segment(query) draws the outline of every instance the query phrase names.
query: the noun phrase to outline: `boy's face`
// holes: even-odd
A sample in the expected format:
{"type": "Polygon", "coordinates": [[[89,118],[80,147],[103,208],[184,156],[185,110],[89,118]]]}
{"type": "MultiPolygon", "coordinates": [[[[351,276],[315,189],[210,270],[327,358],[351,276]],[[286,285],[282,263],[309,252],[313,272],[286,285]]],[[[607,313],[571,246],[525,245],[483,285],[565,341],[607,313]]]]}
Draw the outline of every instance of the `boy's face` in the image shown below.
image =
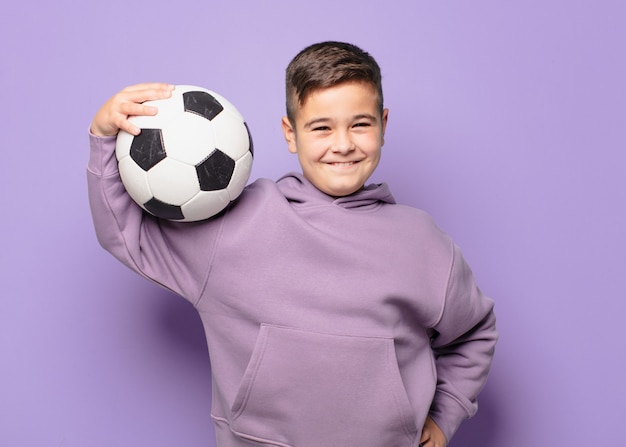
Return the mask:
{"type": "Polygon", "coordinates": [[[331,87],[313,91],[295,111],[295,129],[287,117],[283,117],[282,124],[289,151],[297,155],[305,177],[320,190],[331,196],[338,197],[349,195],[362,188],[377,166],[380,159],[388,113],[386,108],[381,115],[379,111],[376,90],[369,84],[361,82],[348,82],[331,87]]]}

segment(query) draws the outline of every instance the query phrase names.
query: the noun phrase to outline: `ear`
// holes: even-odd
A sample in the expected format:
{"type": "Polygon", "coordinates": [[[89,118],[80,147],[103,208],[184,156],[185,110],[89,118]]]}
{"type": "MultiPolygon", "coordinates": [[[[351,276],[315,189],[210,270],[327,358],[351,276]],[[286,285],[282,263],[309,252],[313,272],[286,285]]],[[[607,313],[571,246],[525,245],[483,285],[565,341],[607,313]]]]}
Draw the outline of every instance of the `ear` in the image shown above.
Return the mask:
{"type": "Polygon", "coordinates": [[[383,111],[381,119],[382,119],[381,126],[381,146],[385,145],[384,144],[384,138],[386,127],[388,121],[388,117],[389,109],[386,107],[383,111]]]}
{"type": "Polygon", "coordinates": [[[289,152],[293,153],[297,153],[296,138],[296,132],[287,116],[283,116],[281,122],[284,135],[285,139],[287,143],[289,152]]]}

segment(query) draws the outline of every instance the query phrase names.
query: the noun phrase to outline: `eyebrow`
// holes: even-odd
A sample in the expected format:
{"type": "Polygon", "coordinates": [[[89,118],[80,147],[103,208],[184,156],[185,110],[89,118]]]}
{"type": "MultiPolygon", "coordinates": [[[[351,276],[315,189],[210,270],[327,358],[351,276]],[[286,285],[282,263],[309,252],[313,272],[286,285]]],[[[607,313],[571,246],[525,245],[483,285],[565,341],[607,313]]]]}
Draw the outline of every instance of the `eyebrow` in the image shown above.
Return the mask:
{"type": "MultiPolygon", "coordinates": [[[[304,124],[304,129],[309,129],[314,126],[327,123],[333,119],[324,117],[319,118],[315,118],[309,121],[304,124]]],[[[373,115],[369,114],[359,114],[352,117],[352,121],[356,121],[366,119],[373,122],[377,122],[377,117],[373,115]]]]}
{"type": "Polygon", "coordinates": [[[328,118],[316,118],[309,121],[304,124],[304,129],[310,129],[310,128],[320,124],[326,123],[330,121],[332,121],[328,118]]]}

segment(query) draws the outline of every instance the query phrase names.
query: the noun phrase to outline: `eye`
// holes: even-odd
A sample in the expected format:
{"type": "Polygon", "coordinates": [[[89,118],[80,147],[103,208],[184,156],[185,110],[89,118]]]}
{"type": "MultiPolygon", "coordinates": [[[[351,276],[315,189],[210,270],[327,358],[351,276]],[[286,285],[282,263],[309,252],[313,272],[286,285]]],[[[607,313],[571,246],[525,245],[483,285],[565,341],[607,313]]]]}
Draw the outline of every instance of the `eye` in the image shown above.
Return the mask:
{"type": "Polygon", "coordinates": [[[331,129],[327,126],[319,126],[312,129],[315,132],[321,132],[330,130],[331,129]]]}
{"type": "Polygon", "coordinates": [[[371,125],[371,123],[369,122],[356,122],[353,127],[370,127],[371,125]]]}

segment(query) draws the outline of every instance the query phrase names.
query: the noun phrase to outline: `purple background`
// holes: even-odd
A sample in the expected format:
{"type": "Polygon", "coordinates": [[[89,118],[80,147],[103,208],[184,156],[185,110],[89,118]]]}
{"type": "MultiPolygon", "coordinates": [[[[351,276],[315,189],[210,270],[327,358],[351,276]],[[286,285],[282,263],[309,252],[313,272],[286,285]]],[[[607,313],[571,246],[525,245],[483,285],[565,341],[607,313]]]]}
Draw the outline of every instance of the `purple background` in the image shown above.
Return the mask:
{"type": "Polygon", "coordinates": [[[86,196],[87,127],[95,111],[109,96],[128,84],[154,80],[201,85],[221,93],[235,103],[250,124],[257,148],[253,177],[275,177],[298,166],[282,139],[279,122],[283,109],[283,71],[290,58],[307,44],[326,39],[350,40],[371,52],[383,67],[386,104],[391,110],[383,161],[373,180],[389,182],[399,201],[428,210],[463,249],[483,289],[496,300],[501,337],[490,380],[481,397],[479,415],[461,427],[451,446],[492,447],[623,445],[626,432],[625,352],[626,228],[626,106],[626,6],[623,1],[403,1],[382,3],[378,1],[155,1],[49,2],[25,0],[6,4],[0,22],[2,144],[0,166],[0,446],[83,446],[214,446],[210,409],[210,367],[199,319],[186,301],[158,289],[125,269],[99,247],[93,234],[86,196]]]}

